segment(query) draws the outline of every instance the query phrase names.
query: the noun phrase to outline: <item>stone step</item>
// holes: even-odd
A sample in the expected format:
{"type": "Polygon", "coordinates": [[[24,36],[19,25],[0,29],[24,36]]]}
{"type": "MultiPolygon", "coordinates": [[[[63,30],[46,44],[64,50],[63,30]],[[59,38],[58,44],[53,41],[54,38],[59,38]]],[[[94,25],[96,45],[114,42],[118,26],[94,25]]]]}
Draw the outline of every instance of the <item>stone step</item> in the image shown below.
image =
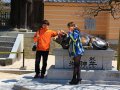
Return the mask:
{"type": "MultiPolygon", "coordinates": [[[[26,70],[28,69],[22,70],[21,68],[15,69],[4,68],[0,68],[0,72],[6,73],[17,74],[21,75],[30,73],[34,73],[34,70],[26,70]]],[[[21,67],[23,67],[22,65],[21,67]]]]}
{"type": "Polygon", "coordinates": [[[4,66],[13,64],[15,61],[21,59],[21,57],[23,57],[22,51],[23,53],[23,49],[24,45],[23,47],[24,38],[23,40],[24,36],[23,34],[19,34],[16,36],[12,35],[14,36],[8,36],[8,34],[7,34],[3,36],[0,36],[0,42],[2,42],[0,46],[0,65],[4,66]],[[14,53],[10,53],[12,52],[16,52],[14,53]],[[16,53],[17,52],[21,52],[20,53],[16,53]]]}
{"type": "MultiPolygon", "coordinates": [[[[84,80],[97,81],[97,80],[110,81],[120,81],[120,72],[116,70],[81,70],[81,78],[84,80]]],[[[53,67],[55,66],[51,66],[49,70],[48,71],[47,78],[50,79],[61,79],[65,80],[68,79],[72,79],[72,75],[73,71],[72,69],[57,69],[53,67]]]]}
{"type": "Polygon", "coordinates": [[[0,41],[13,42],[15,42],[16,38],[14,37],[4,36],[0,36],[0,41]]]}
{"type": "Polygon", "coordinates": [[[12,49],[12,47],[8,47],[0,46],[0,52],[10,52],[12,49]]]}
{"type": "Polygon", "coordinates": [[[8,58],[9,56],[9,54],[0,54],[0,58],[8,58]]]}
{"type": "MultiPolygon", "coordinates": [[[[0,52],[11,52],[12,48],[13,47],[8,47],[0,46],[0,52]]],[[[9,57],[9,53],[4,53],[6,54],[2,53],[4,54],[0,53],[0,58],[8,58],[9,57]]]]}
{"type": "Polygon", "coordinates": [[[13,47],[14,43],[15,42],[10,42],[0,41],[0,46],[9,47],[13,47]]]}

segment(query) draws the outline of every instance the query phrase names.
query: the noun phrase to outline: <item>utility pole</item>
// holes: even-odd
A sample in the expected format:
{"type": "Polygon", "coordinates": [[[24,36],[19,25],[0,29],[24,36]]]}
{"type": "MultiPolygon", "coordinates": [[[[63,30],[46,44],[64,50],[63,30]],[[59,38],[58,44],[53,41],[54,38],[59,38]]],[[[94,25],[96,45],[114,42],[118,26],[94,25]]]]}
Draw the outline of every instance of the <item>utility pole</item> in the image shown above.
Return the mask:
{"type": "Polygon", "coordinates": [[[118,51],[117,64],[117,70],[120,71],[120,28],[119,30],[119,34],[118,47],[118,51]]]}

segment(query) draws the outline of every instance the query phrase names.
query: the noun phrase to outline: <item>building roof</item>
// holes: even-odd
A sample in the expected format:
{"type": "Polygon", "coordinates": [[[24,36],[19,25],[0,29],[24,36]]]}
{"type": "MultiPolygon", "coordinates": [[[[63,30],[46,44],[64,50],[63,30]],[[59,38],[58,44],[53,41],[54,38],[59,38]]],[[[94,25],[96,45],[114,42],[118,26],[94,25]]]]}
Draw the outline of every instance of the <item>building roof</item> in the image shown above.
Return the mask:
{"type": "Polygon", "coordinates": [[[92,2],[96,3],[94,2],[100,3],[102,1],[102,2],[107,1],[109,0],[44,0],[46,2],[74,2],[87,3],[94,3],[92,2]]]}

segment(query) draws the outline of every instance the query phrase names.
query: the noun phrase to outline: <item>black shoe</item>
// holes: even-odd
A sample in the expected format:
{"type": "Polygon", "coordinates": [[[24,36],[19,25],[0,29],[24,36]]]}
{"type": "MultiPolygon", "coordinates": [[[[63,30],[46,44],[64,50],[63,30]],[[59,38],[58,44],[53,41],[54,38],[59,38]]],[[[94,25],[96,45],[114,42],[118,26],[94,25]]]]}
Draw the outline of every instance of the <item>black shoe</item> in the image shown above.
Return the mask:
{"type": "Polygon", "coordinates": [[[76,79],[72,79],[69,83],[71,85],[75,85],[76,83],[76,79]]]}
{"type": "Polygon", "coordinates": [[[76,79],[72,79],[69,83],[71,85],[77,85],[78,84],[80,80],[76,79]]]}
{"type": "Polygon", "coordinates": [[[44,74],[40,74],[42,75],[39,77],[43,79],[44,78],[44,74]]]}
{"type": "Polygon", "coordinates": [[[74,82],[72,81],[69,82],[70,85],[74,85],[74,82]]]}
{"type": "Polygon", "coordinates": [[[79,84],[79,81],[81,84],[81,81],[77,79],[75,83],[75,84],[79,84]]]}
{"type": "Polygon", "coordinates": [[[33,77],[35,78],[39,78],[40,76],[41,75],[37,74],[33,77]]]}
{"type": "Polygon", "coordinates": [[[78,79],[81,81],[82,81],[82,78],[78,79]]]}
{"type": "Polygon", "coordinates": [[[82,78],[79,79],[80,84],[81,84],[82,78]]]}

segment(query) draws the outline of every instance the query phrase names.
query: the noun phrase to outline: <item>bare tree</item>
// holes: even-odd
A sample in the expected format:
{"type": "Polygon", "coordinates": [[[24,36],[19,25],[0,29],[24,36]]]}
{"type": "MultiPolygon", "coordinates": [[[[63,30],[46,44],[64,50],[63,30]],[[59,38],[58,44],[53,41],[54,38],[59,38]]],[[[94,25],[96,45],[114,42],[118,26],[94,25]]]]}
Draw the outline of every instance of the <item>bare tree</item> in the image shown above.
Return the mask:
{"type": "MultiPolygon", "coordinates": [[[[105,12],[103,11],[110,13],[114,19],[119,19],[120,17],[120,0],[99,0],[93,5],[88,4],[91,6],[84,7],[84,16],[87,16],[92,17],[93,15],[93,17],[97,16],[100,12],[105,12]]],[[[93,4],[92,2],[91,4],[93,4]]]]}
{"type": "MultiPolygon", "coordinates": [[[[99,16],[97,15],[101,12],[107,12],[111,14],[114,19],[120,19],[120,0],[96,0],[97,2],[93,4],[94,3],[89,4],[88,6],[84,7],[84,11],[83,15],[86,17],[87,16],[88,17],[92,17],[99,16]]],[[[119,32],[119,36],[118,49],[118,53],[117,66],[117,70],[119,70],[120,72],[120,30],[119,32]]]]}

